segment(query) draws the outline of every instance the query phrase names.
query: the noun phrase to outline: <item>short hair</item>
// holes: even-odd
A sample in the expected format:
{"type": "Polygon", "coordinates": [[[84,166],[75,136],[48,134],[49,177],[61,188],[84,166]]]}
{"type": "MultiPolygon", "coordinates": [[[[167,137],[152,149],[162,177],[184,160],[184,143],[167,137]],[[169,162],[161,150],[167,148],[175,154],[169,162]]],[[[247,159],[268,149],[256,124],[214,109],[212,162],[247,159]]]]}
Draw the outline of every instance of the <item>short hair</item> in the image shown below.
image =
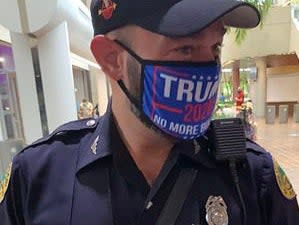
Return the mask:
{"type": "Polygon", "coordinates": [[[133,43],[133,35],[134,33],[133,28],[137,26],[134,25],[126,25],[126,26],[116,29],[106,34],[107,37],[113,40],[117,40],[119,41],[126,46],[130,48],[132,47],[133,43]]]}

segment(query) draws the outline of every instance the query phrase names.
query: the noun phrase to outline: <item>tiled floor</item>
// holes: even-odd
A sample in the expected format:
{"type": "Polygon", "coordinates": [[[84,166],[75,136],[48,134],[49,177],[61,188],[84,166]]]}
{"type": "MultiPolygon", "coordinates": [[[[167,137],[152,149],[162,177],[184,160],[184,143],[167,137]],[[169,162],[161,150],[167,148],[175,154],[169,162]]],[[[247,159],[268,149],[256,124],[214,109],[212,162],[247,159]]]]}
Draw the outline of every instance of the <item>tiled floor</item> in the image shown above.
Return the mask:
{"type": "MultiPolygon", "coordinates": [[[[278,120],[276,120],[275,124],[266,125],[264,120],[257,120],[257,142],[267,150],[272,153],[275,158],[284,169],[290,180],[296,192],[299,196],[299,123],[294,123],[291,118],[287,124],[280,124],[278,120]]],[[[299,200],[298,196],[297,199],[299,200]]]]}

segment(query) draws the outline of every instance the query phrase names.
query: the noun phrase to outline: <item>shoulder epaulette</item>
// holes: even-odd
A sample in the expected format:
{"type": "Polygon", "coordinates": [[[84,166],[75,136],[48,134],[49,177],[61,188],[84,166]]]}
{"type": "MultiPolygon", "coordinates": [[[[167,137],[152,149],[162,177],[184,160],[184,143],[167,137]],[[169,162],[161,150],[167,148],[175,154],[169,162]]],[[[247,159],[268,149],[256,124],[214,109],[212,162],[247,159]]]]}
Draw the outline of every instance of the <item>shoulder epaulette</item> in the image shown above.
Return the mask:
{"type": "Polygon", "coordinates": [[[24,148],[23,151],[31,147],[33,147],[39,145],[52,139],[53,137],[58,136],[65,134],[69,132],[75,131],[79,131],[93,129],[96,127],[101,119],[102,118],[95,119],[91,118],[87,118],[89,119],[84,119],[80,120],[72,121],[60,126],[50,134],[42,138],[41,138],[29,145],[24,148]]]}
{"type": "Polygon", "coordinates": [[[268,152],[262,147],[255,142],[249,139],[247,139],[246,144],[246,146],[247,150],[257,152],[255,153],[260,153],[264,154],[268,152]]]}

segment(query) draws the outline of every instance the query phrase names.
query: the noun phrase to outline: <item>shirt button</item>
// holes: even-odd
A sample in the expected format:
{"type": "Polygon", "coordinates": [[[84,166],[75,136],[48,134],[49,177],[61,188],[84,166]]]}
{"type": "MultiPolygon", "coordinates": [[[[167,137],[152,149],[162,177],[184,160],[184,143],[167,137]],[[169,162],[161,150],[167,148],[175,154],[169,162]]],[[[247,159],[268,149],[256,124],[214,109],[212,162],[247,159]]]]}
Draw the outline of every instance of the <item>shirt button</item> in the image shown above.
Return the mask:
{"type": "Polygon", "coordinates": [[[91,120],[87,121],[86,125],[89,127],[91,127],[95,125],[96,121],[94,120],[91,120]]]}

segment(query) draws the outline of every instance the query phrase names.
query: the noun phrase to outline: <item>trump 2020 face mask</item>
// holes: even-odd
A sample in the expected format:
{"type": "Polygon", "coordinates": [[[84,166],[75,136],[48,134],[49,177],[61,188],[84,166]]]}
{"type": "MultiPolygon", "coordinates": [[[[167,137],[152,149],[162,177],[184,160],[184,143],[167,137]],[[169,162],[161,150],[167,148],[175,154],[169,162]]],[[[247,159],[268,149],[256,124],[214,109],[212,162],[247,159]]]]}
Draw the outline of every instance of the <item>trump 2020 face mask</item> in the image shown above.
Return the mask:
{"type": "Polygon", "coordinates": [[[218,89],[220,78],[220,72],[221,68],[218,62],[214,61],[206,63],[201,63],[174,61],[160,61],[144,60],[127,47],[117,41],[125,50],[141,64],[141,76],[140,93],[139,100],[131,95],[121,79],[119,85],[137,110],[140,118],[151,126],[153,125],[161,131],[177,139],[186,140],[191,140],[202,136],[208,128],[213,114],[217,98],[218,89]]]}

